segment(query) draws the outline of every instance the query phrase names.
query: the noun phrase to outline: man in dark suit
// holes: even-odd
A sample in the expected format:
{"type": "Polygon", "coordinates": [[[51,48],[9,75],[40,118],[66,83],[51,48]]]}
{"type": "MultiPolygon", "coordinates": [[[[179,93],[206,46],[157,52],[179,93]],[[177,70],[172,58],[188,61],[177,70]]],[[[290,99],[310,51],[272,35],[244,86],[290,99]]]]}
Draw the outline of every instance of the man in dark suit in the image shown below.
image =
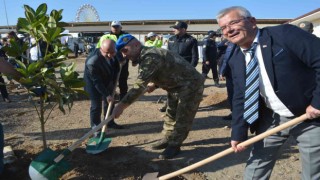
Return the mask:
{"type": "Polygon", "coordinates": [[[116,78],[120,68],[119,62],[113,59],[116,54],[115,43],[112,39],[106,39],[101,42],[101,47],[94,50],[87,59],[85,63],[84,79],[86,83],[85,89],[88,93],[90,97],[91,102],[90,113],[90,118],[91,126],[94,127],[100,124],[101,120],[102,102],[104,103],[104,116],[108,107],[108,102],[112,101],[114,100],[112,96],[114,87],[116,83],[116,78]]]}
{"type": "Polygon", "coordinates": [[[320,179],[320,96],[320,39],[313,35],[302,30],[297,27],[288,24],[258,29],[255,18],[251,16],[250,12],[245,8],[236,6],[224,9],[219,12],[217,16],[217,20],[224,37],[233,43],[237,45],[229,61],[229,65],[231,69],[234,88],[232,120],[232,125],[231,144],[235,152],[243,151],[246,147],[237,145],[248,138],[248,129],[257,134],[259,134],[278,125],[291,120],[296,117],[306,113],[308,120],[295,126],[282,131],[254,144],[245,170],[244,179],[269,179],[278,154],[282,146],[290,135],[297,141],[301,157],[302,167],[301,179],[320,179]],[[251,65],[251,59],[258,63],[258,78],[257,99],[258,115],[246,122],[246,102],[246,82],[249,82],[246,74],[248,69],[247,64],[251,65]],[[244,53],[254,45],[254,56],[244,53]]]}

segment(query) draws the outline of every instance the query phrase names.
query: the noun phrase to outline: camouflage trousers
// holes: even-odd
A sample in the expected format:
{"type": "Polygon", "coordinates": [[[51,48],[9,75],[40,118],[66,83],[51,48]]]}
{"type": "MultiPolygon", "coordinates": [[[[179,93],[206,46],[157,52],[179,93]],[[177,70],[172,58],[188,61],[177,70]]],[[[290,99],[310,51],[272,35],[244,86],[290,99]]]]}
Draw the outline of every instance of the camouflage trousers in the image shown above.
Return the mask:
{"type": "Polygon", "coordinates": [[[162,132],[169,141],[169,145],[176,146],[180,146],[187,137],[192,126],[193,121],[197,111],[203,95],[204,86],[200,85],[198,89],[186,89],[177,93],[168,93],[167,105],[168,105],[164,119],[163,131],[162,132]]]}

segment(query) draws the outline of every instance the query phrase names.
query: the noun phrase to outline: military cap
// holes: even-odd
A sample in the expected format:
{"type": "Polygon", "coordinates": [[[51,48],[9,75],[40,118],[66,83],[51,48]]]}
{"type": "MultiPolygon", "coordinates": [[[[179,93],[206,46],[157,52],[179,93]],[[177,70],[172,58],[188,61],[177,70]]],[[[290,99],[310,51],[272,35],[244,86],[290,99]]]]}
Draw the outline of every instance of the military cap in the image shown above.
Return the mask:
{"type": "Polygon", "coordinates": [[[211,30],[209,31],[208,32],[208,36],[212,37],[217,35],[215,31],[211,30]]]}
{"type": "Polygon", "coordinates": [[[120,36],[116,43],[116,47],[117,51],[119,51],[131,41],[132,40],[136,38],[130,34],[125,34],[121,36],[120,36]]]}

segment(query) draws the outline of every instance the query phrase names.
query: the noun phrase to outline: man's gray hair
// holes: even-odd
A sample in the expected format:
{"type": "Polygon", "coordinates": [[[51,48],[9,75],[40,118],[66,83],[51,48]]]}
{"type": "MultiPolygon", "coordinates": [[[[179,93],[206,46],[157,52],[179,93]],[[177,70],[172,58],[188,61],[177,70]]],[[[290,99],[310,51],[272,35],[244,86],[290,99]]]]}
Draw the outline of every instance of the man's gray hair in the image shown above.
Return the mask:
{"type": "Polygon", "coordinates": [[[219,11],[216,17],[218,23],[220,19],[224,16],[231,11],[236,11],[240,14],[239,15],[245,18],[248,17],[252,17],[250,12],[245,8],[240,6],[234,6],[230,7],[223,9],[219,11]]]}

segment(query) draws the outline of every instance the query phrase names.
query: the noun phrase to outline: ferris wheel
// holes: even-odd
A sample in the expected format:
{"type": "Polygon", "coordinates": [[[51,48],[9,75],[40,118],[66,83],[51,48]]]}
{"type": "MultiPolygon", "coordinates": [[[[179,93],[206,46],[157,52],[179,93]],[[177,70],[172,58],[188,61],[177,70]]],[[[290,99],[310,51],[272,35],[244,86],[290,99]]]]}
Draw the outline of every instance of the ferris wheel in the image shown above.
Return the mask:
{"type": "Polygon", "coordinates": [[[80,7],[77,11],[76,16],[75,22],[95,22],[100,21],[99,15],[95,8],[91,5],[89,4],[85,4],[81,6],[80,7]]]}

